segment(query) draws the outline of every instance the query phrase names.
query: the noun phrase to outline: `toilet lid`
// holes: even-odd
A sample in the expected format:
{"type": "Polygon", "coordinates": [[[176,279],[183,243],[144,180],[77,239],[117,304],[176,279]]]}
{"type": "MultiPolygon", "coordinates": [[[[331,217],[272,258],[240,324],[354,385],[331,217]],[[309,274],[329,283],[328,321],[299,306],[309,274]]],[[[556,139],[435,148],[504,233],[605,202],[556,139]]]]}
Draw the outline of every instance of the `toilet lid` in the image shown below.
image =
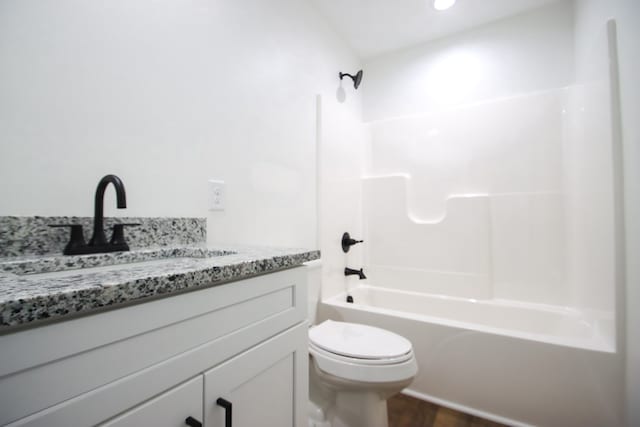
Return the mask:
{"type": "Polygon", "coordinates": [[[309,339],[316,346],[332,353],[353,358],[368,359],[384,359],[395,358],[411,352],[412,348],[411,342],[405,338],[389,331],[371,326],[327,320],[321,324],[309,329],[309,339]]]}

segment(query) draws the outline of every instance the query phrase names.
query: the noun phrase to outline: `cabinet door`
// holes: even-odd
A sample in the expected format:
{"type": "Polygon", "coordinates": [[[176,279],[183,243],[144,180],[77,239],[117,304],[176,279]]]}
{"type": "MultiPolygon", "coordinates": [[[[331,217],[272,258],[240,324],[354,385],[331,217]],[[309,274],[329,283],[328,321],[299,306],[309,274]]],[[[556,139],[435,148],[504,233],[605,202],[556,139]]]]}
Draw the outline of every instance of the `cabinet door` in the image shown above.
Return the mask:
{"type": "Polygon", "coordinates": [[[305,416],[308,392],[307,381],[307,364],[308,360],[306,335],[307,327],[305,322],[243,353],[205,373],[205,427],[251,427],[262,426],[285,427],[300,426],[305,416]],[[232,419],[227,419],[230,410],[232,419]]]}
{"type": "Polygon", "coordinates": [[[147,426],[162,427],[184,427],[188,425],[185,421],[189,416],[201,423],[203,411],[202,405],[203,379],[201,375],[164,393],[157,397],[128,411],[120,416],[100,425],[102,427],[143,427],[147,426]]]}

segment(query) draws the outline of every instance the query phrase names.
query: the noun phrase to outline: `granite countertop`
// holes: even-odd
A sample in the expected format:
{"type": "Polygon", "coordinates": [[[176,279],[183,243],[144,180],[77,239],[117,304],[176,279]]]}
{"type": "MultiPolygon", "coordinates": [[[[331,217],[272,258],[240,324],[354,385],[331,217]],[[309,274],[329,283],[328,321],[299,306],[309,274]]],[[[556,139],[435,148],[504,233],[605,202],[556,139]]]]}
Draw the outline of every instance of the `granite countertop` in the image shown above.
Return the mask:
{"type": "Polygon", "coordinates": [[[201,288],[293,267],[320,257],[320,253],[316,250],[257,247],[211,247],[178,245],[153,248],[149,248],[106,254],[71,256],[46,256],[0,257],[0,333],[7,333],[18,328],[40,324],[43,320],[66,320],[74,315],[85,314],[97,309],[116,308],[124,304],[179,292],[201,288]],[[89,272],[81,268],[101,266],[89,272]]]}

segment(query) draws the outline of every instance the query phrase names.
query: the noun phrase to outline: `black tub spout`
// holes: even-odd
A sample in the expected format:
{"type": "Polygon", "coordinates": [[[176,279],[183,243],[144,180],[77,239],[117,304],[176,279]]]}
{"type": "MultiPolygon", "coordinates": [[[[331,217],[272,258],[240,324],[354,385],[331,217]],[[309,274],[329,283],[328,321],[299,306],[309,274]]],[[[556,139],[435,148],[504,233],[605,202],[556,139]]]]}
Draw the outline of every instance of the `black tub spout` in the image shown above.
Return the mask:
{"type": "Polygon", "coordinates": [[[354,275],[358,275],[360,280],[366,279],[366,277],[364,273],[362,268],[358,270],[346,267],[344,271],[345,276],[354,275]]]}

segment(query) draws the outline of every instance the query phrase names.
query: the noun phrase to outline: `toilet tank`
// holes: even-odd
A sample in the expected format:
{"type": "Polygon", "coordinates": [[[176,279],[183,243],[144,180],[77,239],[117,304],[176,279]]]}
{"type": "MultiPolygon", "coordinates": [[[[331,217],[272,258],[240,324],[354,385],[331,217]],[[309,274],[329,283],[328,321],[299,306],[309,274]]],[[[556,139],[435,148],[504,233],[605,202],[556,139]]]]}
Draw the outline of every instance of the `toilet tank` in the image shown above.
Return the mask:
{"type": "Polygon", "coordinates": [[[314,325],[316,322],[317,309],[321,294],[322,274],[322,260],[320,259],[304,263],[307,270],[308,319],[310,325],[314,325]]]}

